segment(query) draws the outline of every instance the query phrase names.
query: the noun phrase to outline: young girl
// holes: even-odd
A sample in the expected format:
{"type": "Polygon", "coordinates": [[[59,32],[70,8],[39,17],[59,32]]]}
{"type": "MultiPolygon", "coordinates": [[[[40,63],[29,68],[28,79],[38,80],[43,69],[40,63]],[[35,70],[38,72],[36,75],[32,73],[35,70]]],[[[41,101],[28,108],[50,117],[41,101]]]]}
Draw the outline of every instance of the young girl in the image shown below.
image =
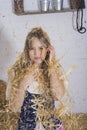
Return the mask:
{"type": "Polygon", "coordinates": [[[57,113],[55,114],[54,100],[59,100],[57,101],[62,102],[61,100],[63,96],[65,93],[65,77],[63,77],[63,73],[62,72],[61,67],[57,60],[56,61],[55,51],[54,47],[51,45],[50,40],[46,32],[40,27],[36,27],[31,30],[28,35],[26,39],[24,51],[21,55],[17,61],[10,70],[9,72],[11,76],[10,77],[11,84],[10,91],[9,107],[12,112],[16,112],[20,111],[20,117],[18,123],[18,130],[63,130],[62,122],[58,119],[57,113]]]}

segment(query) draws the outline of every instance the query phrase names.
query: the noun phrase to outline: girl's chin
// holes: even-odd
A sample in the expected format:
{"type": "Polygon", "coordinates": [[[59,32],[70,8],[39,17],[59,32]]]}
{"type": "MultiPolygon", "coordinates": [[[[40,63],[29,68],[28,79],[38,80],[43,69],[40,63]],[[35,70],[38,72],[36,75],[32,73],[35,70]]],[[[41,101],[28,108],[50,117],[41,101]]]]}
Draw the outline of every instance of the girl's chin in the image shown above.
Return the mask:
{"type": "Polygon", "coordinates": [[[34,62],[38,64],[40,64],[44,61],[42,60],[35,60],[34,62]]]}
{"type": "Polygon", "coordinates": [[[40,65],[42,62],[43,61],[34,61],[34,64],[40,65]]]}

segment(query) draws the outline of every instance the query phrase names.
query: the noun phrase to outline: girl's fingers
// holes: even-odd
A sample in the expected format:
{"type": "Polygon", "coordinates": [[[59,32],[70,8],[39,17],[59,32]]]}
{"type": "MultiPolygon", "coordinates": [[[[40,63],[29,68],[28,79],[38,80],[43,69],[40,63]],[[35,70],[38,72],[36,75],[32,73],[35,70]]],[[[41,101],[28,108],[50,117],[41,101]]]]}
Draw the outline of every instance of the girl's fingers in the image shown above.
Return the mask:
{"type": "Polygon", "coordinates": [[[37,76],[38,78],[37,73],[38,72],[34,72],[32,76],[32,80],[37,80],[37,76]]]}
{"type": "Polygon", "coordinates": [[[52,46],[49,46],[48,49],[54,50],[56,49],[52,46]]]}
{"type": "Polygon", "coordinates": [[[36,77],[37,77],[37,72],[34,72],[35,73],[31,76],[36,77]]]}
{"type": "Polygon", "coordinates": [[[55,50],[54,47],[50,46],[48,47],[48,51],[49,51],[54,54],[55,54],[55,50]]]}
{"type": "Polygon", "coordinates": [[[49,46],[48,49],[49,53],[50,51],[49,57],[50,63],[55,57],[55,50],[53,46],[49,46]]]}

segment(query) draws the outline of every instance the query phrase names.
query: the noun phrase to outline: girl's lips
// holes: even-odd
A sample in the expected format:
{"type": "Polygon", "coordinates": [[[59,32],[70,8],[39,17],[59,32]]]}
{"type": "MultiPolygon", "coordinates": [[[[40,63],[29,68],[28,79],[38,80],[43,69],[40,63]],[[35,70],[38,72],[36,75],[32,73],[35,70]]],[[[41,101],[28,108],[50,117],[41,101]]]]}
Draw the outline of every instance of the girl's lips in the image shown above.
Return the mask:
{"type": "Polygon", "coordinates": [[[33,59],[37,60],[41,60],[41,57],[36,57],[33,59]]]}

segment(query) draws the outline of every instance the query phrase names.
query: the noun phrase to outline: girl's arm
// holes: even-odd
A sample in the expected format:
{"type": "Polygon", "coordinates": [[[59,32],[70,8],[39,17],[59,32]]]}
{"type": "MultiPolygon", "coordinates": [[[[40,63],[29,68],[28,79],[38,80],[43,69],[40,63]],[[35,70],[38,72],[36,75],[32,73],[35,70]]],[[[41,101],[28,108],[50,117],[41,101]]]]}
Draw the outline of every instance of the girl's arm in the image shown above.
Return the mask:
{"type": "Polygon", "coordinates": [[[50,86],[53,98],[57,100],[61,100],[65,93],[65,88],[64,81],[59,79],[57,72],[57,70],[56,69],[52,69],[52,71],[50,73],[50,86]]]}
{"type": "Polygon", "coordinates": [[[9,109],[13,112],[18,112],[18,111],[21,107],[23,103],[25,94],[25,91],[23,89],[22,90],[20,86],[19,89],[15,90],[13,87],[11,90],[10,98],[9,103],[9,109]]]}
{"type": "Polygon", "coordinates": [[[12,85],[11,87],[10,94],[9,107],[12,112],[18,112],[19,108],[21,108],[22,105],[24,100],[25,94],[26,89],[27,91],[27,87],[29,87],[36,78],[37,75],[36,72],[32,72],[31,74],[26,74],[20,82],[17,87],[15,87],[12,85]]]}
{"type": "Polygon", "coordinates": [[[61,68],[59,64],[57,68],[57,64],[56,59],[55,50],[53,46],[49,46],[48,48],[49,54],[49,60],[50,74],[50,86],[53,98],[55,98],[57,100],[61,100],[61,99],[65,93],[65,87],[64,80],[66,79],[61,79],[60,81],[60,77],[62,74],[61,68]],[[61,72],[57,72],[60,71],[61,71],[61,72]],[[58,68],[59,66],[60,68],[58,68]],[[61,73],[61,75],[59,74],[61,73]]]}

